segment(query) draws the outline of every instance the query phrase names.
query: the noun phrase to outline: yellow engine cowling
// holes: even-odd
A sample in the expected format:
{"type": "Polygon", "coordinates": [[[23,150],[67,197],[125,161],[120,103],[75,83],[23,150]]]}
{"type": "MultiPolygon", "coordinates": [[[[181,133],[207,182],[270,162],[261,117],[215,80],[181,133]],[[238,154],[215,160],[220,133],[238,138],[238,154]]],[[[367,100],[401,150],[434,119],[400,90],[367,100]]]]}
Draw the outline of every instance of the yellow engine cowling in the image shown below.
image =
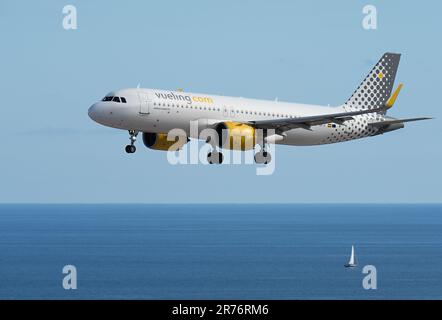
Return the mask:
{"type": "Polygon", "coordinates": [[[167,138],[168,133],[155,133],[143,132],[142,137],[144,145],[148,148],[156,150],[169,151],[173,145],[173,150],[170,151],[176,151],[182,147],[182,146],[188,142],[187,138],[175,137],[175,140],[169,142],[167,138]],[[180,144],[178,142],[181,140],[180,144]]]}
{"type": "Polygon", "coordinates": [[[222,147],[227,149],[244,151],[253,149],[256,143],[255,128],[251,126],[244,124],[236,122],[231,122],[230,121],[221,123],[216,126],[216,130],[222,143],[222,147]]]}

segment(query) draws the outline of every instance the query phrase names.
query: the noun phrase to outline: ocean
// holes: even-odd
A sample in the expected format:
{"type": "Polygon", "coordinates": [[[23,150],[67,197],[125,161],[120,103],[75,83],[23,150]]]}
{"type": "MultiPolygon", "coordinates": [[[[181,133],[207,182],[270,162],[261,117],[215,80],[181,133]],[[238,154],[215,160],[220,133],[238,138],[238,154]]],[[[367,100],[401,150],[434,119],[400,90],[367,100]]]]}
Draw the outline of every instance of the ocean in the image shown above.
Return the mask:
{"type": "Polygon", "coordinates": [[[258,205],[254,204],[196,205],[189,204],[171,205],[6,205],[0,205],[0,299],[442,299],[442,205],[394,205],[334,204],[258,205]],[[77,289],[66,290],[63,286],[63,268],[67,265],[75,266],[77,289]],[[345,268],[353,244],[358,264],[357,268],[345,268]],[[363,283],[369,277],[372,288],[364,287],[363,283]],[[362,271],[368,264],[371,271],[366,274],[362,271]]]}

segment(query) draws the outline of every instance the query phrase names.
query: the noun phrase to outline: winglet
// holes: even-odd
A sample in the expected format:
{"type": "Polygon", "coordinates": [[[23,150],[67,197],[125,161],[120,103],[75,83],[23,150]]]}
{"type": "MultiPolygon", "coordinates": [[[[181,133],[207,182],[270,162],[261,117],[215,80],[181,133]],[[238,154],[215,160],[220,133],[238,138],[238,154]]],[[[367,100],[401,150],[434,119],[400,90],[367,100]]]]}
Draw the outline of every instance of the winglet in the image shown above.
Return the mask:
{"type": "Polygon", "coordinates": [[[394,104],[403,86],[402,82],[395,91],[388,101],[386,105],[387,109],[390,109],[394,104]]]}

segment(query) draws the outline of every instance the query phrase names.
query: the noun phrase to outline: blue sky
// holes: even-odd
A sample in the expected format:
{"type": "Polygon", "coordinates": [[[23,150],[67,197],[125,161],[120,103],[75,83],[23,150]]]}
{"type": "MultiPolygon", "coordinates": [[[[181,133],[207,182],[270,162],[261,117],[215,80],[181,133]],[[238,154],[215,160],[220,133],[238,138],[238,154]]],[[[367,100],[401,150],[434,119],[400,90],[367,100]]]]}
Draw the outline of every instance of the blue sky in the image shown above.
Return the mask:
{"type": "Polygon", "coordinates": [[[0,138],[0,202],[383,202],[442,202],[441,93],[442,46],[439,40],[441,3],[434,1],[423,1],[412,5],[401,1],[43,1],[5,1],[0,2],[1,75],[0,84],[2,92],[0,138]],[[410,124],[404,129],[378,137],[319,147],[277,147],[276,172],[269,176],[257,176],[255,167],[250,165],[222,166],[189,165],[173,166],[168,163],[165,153],[146,149],[139,142],[137,154],[128,156],[123,152],[128,140],[128,133],[99,126],[87,117],[87,108],[111,90],[137,86],[169,89],[184,88],[189,91],[299,102],[336,105],[345,102],[372,66],[387,51],[403,53],[396,81],[406,84],[391,114],[396,117],[433,116],[436,120],[410,124]],[[376,5],[378,12],[378,29],[370,32],[362,28],[362,7],[367,4],[376,5]],[[65,31],[62,27],[62,7],[68,4],[74,4],[78,11],[78,30],[65,31]]]}

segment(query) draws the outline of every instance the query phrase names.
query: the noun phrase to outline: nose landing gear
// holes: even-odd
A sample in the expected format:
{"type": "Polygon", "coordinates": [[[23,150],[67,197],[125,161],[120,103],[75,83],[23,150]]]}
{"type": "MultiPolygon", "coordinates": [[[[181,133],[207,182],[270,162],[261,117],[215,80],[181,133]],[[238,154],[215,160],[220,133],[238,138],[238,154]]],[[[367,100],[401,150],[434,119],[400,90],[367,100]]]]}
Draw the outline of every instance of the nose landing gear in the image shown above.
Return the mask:
{"type": "Polygon", "coordinates": [[[134,153],[136,152],[136,148],[134,144],[137,139],[138,132],[133,130],[129,130],[130,140],[130,145],[126,145],[125,149],[126,153],[130,153],[128,154],[134,153]]]}

